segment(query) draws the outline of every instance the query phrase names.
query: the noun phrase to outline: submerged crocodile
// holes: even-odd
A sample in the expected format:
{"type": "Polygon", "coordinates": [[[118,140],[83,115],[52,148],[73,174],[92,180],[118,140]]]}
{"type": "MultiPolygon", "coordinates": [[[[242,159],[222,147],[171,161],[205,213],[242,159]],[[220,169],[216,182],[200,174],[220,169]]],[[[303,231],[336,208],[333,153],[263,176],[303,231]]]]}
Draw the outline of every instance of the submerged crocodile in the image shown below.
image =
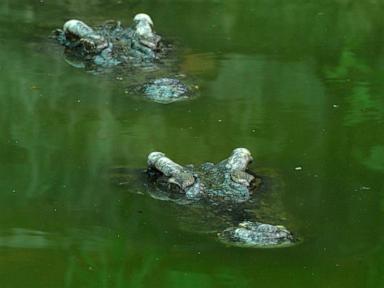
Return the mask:
{"type": "Polygon", "coordinates": [[[131,83],[127,91],[140,92],[155,102],[166,103],[187,99],[193,92],[195,86],[185,84],[178,78],[177,73],[172,73],[174,69],[172,61],[167,61],[171,50],[171,45],[165,44],[161,37],[153,31],[153,22],[149,15],[141,13],[134,17],[132,27],[125,27],[118,21],[108,21],[97,27],[92,28],[82,21],[74,19],[65,22],[62,29],[56,29],[53,33],[53,37],[62,45],[66,47],[65,52],[66,61],[73,66],[96,72],[104,71],[113,68],[120,67],[116,70],[123,76],[128,76],[131,83]],[[148,81],[148,77],[155,76],[152,80],[148,81]]]}
{"type": "Polygon", "coordinates": [[[265,207],[265,198],[263,194],[264,179],[247,168],[252,159],[251,153],[246,148],[236,148],[232,153],[230,157],[216,164],[208,162],[198,166],[188,165],[184,166],[177,164],[160,152],[151,152],[148,157],[148,167],[146,172],[148,185],[147,190],[151,197],[162,200],[172,201],[178,204],[188,206],[189,209],[183,209],[182,215],[177,218],[194,218],[197,214],[202,223],[195,224],[193,230],[204,230],[204,226],[212,227],[209,232],[214,231],[221,242],[234,246],[264,248],[291,246],[297,242],[296,237],[282,225],[265,224],[260,221],[274,219],[269,214],[273,213],[273,207],[265,207]]]}

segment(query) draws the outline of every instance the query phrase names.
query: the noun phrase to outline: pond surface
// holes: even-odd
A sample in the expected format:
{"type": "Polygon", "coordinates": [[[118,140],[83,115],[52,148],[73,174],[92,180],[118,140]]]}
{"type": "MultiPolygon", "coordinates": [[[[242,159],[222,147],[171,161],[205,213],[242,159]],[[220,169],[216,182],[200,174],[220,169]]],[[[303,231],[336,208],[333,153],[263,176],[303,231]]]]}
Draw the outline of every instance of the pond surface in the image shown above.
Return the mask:
{"type": "Polygon", "coordinates": [[[0,193],[0,287],[334,287],[384,287],[384,42],[383,5],[381,1],[299,1],[206,0],[114,1],[2,0],[0,4],[0,193]],[[180,207],[112,185],[105,171],[112,167],[145,168],[148,152],[161,150],[180,163],[216,162],[228,156],[234,147],[247,147],[255,157],[254,169],[270,168],[282,184],[278,191],[289,220],[287,226],[305,240],[300,245],[283,249],[246,249],[226,247],[210,235],[188,231],[179,220],[180,207]],[[97,24],[109,19],[119,19],[128,24],[137,12],[145,12],[151,15],[160,34],[175,40],[183,46],[179,70],[198,82],[201,94],[194,100],[166,105],[159,104],[123,93],[129,80],[116,80],[112,74],[95,75],[73,67],[64,61],[62,48],[52,44],[46,35],[70,18],[79,18],[90,24],[97,24]]]}

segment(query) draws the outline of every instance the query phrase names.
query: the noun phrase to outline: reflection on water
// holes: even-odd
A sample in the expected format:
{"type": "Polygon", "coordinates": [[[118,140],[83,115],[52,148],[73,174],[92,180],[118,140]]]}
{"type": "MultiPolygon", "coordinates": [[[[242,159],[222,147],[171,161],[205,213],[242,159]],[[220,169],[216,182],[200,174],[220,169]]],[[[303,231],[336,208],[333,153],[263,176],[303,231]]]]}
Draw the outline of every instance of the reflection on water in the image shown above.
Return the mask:
{"type": "Polygon", "coordinates": [[[0,87],[0,252],[0,283],[5,287],[231,287],[235,286],[302,287],[381,287],[383,283],[383,199],[384,144],[383,140],[384,106],[382,24],[382,5],[380,1],[255,1],[112,1],[8,1],[0,2],[0,87]],[[146,154],[154,150],[164,151],[182,163],[217,162],[237,146],[249,147],[256,159],[253,168],[270,167],[283,184],[276,191],[281,197],[291,225],[305,240],[302,245],[288,249],[256,250],[229,248],[218,243],[212,235],[183,229],[174,217],[184,208],[128,191],[134,187],[119,188],[111,185],[105,170],[122,165],[136,169],[145,167],[146,154]],[[152,15],[159,33],[170,37],[182,46],[183,52],[177,70],[197,80],[201,95],[192,101],[163,106],[123,93],[131,80],[117,81],[113,74],[92,75],[65,63],[62,48],[53,45],[45,36],[70,18],[80,18],[90,24],[96,24],[108,19],[122,19],[127,25],[133,15],[143,11],[152,15]]]}
{"type": "Polygon", "coordinates": [[[49,241],[46,237],[46,233],[39,231],[17,228],[13,228],[11,232],[7,236],[5,232],[3,232],[3,236],[0,237],[0,248],[29,248],[33,249],[44,248],[48,248],[50,245],[49,241]]]}

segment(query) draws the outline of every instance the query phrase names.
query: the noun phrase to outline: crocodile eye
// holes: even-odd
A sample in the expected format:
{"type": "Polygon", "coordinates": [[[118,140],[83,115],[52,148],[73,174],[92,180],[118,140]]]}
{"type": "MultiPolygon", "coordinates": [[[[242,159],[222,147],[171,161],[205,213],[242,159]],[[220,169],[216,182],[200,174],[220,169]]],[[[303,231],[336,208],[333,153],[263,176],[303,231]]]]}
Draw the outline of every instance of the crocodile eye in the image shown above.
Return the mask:
{"type": "Polygon", "coordinates": [[[90,52],[94,51],[96,47],[95,45],[96,44],[92,42],[87,40],[82,39],[81,42],[83,44],[85,51],[90,52]]]}

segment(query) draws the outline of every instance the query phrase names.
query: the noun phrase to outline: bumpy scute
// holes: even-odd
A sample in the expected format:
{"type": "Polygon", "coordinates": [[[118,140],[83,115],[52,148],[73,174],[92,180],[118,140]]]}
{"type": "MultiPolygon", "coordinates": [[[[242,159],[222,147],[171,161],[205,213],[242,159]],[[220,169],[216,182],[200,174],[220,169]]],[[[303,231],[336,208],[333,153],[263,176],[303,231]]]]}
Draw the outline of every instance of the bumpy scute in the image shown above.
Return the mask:
{"type": "MultiPolygon", "coordinates": [[[[223,211],[238,211],[234,215],[239,215],[238,207],[242,203],[249,201],[254,193],[257,193],[258,188],[262,182],[261,178],[249,170],[248,166],[253,159],[249,150],[242,148],[236,148],[229,157],[217,164],[209,163],[205,163],[197,167],[191,165],[183,166],[166,157],[164,153],[158,152],[151,153],[148,157],[148,175],[150,175],[151,182],[161,190],[165,190],[172,194],[177,194],[179,200],[184,194],[184,198],[190,201],[201,202],[214,207],[226,207],[223,211]]],[[[293,234],[283,226],[261,223],[257,221],[252,221],[248,219],[244,219],[235,226],[230,227],[217,234],[221,242],[231,245],[245,247],[263,248],[284,247],[293,245],[297,242],[293,234]]],[[[245,211],[243,215],[248,215],[245,211]]]]}
{"type": "MultiPolygon", "coordinates": [[[[101,25],[93,28],[81,21],[76,19],[69,20],[63,25],[63,29],[58,29],[54,31],[53,36],[60,44],[66,47],[65,54],[66,61],[73,66],[77,68],[84,68],[90,71],[100,73],[98,72],[108,71],[115,66],[119,66],[119,69],[114,69],[122,72],[122,75],[117,77],[131,79],[132,83],[139,79],[144,79],[145,83],[133,84],[127,88],[126,93],[132,92],[136,94],[140,94],[153,101],[164,104],[187,99],[194,94],[194,89],[184,83],[172,75],[165,77],[159,77],[157,75],[166,76],[166,69],[174,71],[174,67],[170,67],[163,65],[171,49],[170,46],[164,44],[161,37],[153,30],[153,22],[150,16],[143,13],[139,13],[134,18],[132,27],[125,27],[118,21],[108,21],[101,25]],[[153,81],[144,75],[148,71],[158,71],[153,81]]],[[[176,61],[168,61],[172,63],[176,61]]]]}

